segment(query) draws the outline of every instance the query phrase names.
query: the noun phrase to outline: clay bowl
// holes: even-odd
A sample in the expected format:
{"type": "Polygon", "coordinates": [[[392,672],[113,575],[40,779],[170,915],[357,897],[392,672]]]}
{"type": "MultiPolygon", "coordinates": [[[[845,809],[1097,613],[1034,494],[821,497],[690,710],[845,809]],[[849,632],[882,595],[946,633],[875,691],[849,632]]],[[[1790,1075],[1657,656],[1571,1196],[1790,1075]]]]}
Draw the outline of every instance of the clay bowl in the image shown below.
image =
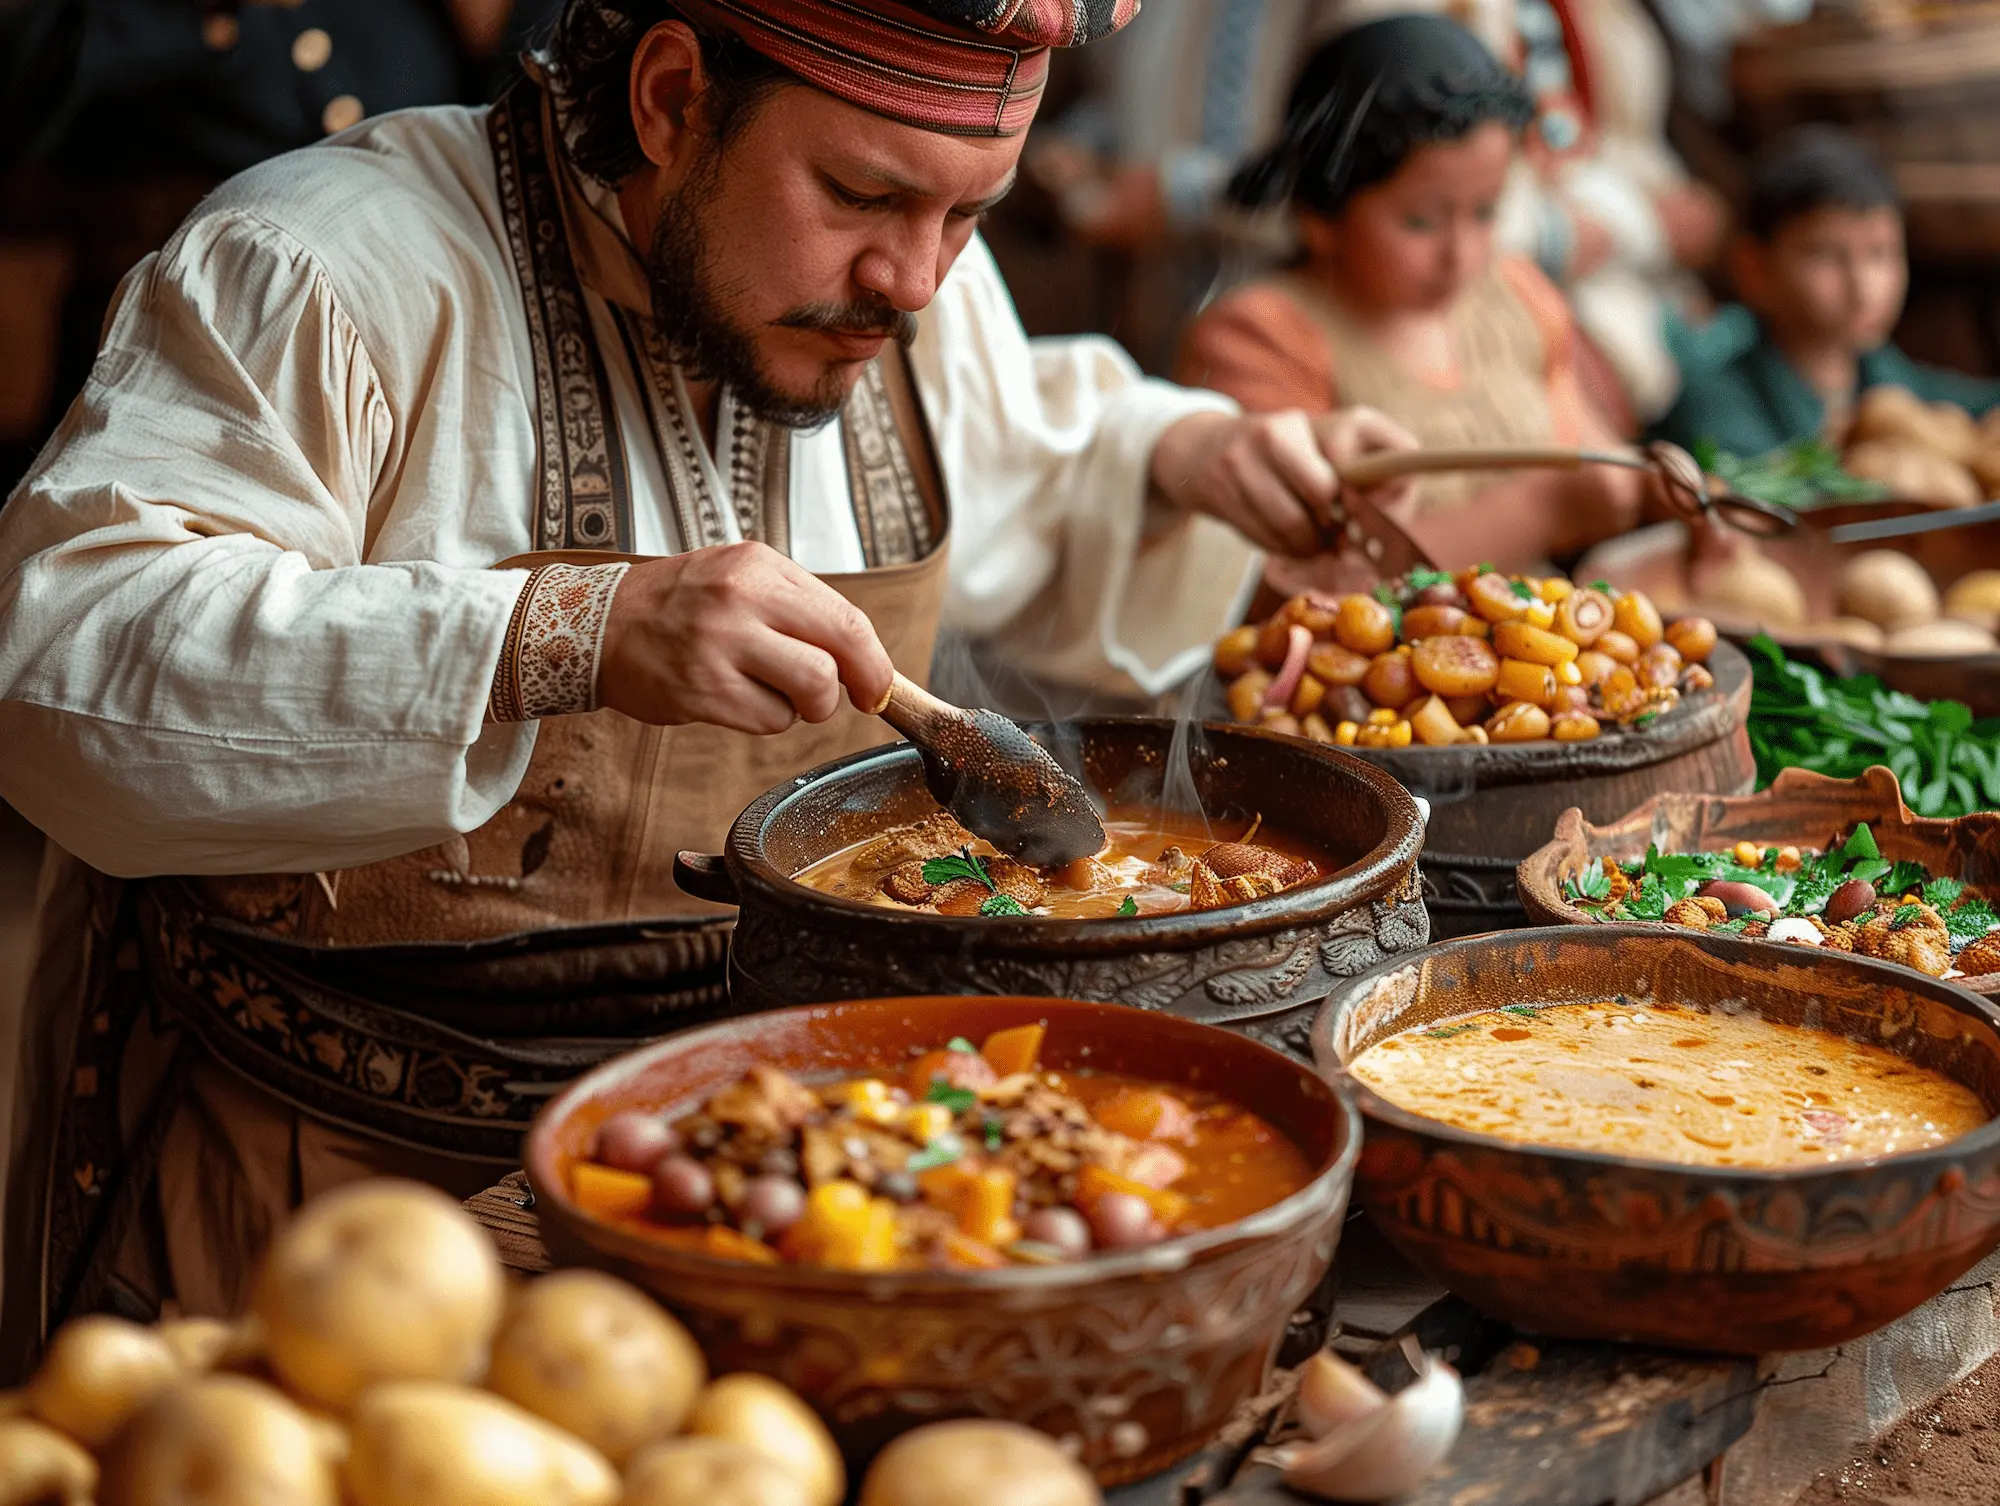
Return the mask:
{"type": "MultiPolygon", "coordinates": [[[[1837,544],[1826,533],[1837,525],[1936,510],[1914,502],[1834,505],[1813,510],[1800,528],[1788,536],[1759,542],[1758,549],[1789,570],[1804,589],[1813,621],[1835,616],[1834,591],[1840,568],[1850,557],[1868,550],[1888,548],[1910,555],[1931,575],[1941,593],[1960,577],[1978,568],[2000,568],[2000,521],[1897,539],[1837,544]]],[[[1952,699],[1967,703],[1978,717],[2000,716],[2000,653],[1941,655],[1890,654],[1811,637],[1800,631],[1779,629],[1771,635],[1788,649],[1818,660],[1836,675],[1874,674],[1890,688],[1927,700],[1952,699]]],[[[1689,579],[1689,532],[1683,524],[1665,523],[1644,528],[1593,549],[1576,567],[1578,576],[1601,576],[1616,585],[1646,590],[1664,612],[1695,610],[1689,579]]],[[[1737,637],[1748,638],[1759,625],[1717,618],[1719,627],[1737,637]]]]}
{"type": "Polygon", "coordinates": [[[1854,956],[1729,937],[1631,926],[1564,926],[1457,940],[1349,983],[1330,998],[1313,1029],[1320,1070],[1353,1090],[1367,1124],[1356,1193],[1383,1233],[1416,1264],[1481,1308],[1527,1330],[1556,1335],[1745,1353],[1816,1349],[1849,1341],[1903,1315],[1939,1293],[2000,1243],[2000,1120],[1935,1150],[1806,1171],[1695,1167],[1509,1142],[1426,1119],[1391,1105],[1346,1072],[1346,1063],[1388,1034],[1513,1002],[1581,1002],[1615,997],[1735,1010],[1868,1040],[1964,1083],[2000,1112],[2000,1013],[1975,994],[1907,969],[1854,956]]]}
{"type": "Polygon", "coordinates": [[[527,1139],[525,1160],[545,1238],[558,1261],[604,1267],[655,1293],[691,1327],[716,1373],[751,1368],[783,1379],[823,1413],[856,1468],[900,1430],[954,1415],[1012,1418],[1076,1443],[1082,1459],[1106,1485],[1151,1475],[1202,1446],[1264,1382],[1292,1314],[1326,1273],[1347,1205],[1360,1138],[1352,1101],[1302,1063],[1238,1035],[1180,1019],[1141,1016],[1115,1005],[1043,998],[956,997],[857,1001],[780,1010],[681,1032],[589,1072],[543,1110],[527,1139]],[[566,1170],[609,1114],[628,1107],[690,1107],[761,1061],[810,1079],[907,1062],[910,1048],[1045,1020],[1044,1065],[1119,1071],[1162,1082],[1216,1088],[1252,1107],[1301,1146],[1317,1173],[1302,1191],[1237,1223],[1160,1245],[1070,1265],[983,1272],[871,1274],[737,1263],[683,1251],[583,1213],[569,1197],[566,1170]]]}
{"type": "MultiPolygon", "coordinates": [[[[1424,901],[1435,937],[1450,937],[1527,924],[1512,883],[1514,867],[1541,844],[1561,810],[1580,804],[1593,819],[1608,820],[1657,793],[1680,788],[1746,794],[1755,784],[1755,764],[1746,729],[1751,690],[1749,661],[1734,645],[1723,643],[1709,661],[1716,686],[1692,696],[1642,731],[1609,733],[1589,742],[1351,750],[1431,805],[1423,861],[1424,901]]],[[[1224,689],[1212,676],[1203,693],[1219,707],[1224,689]]]]}
{"type": "MultiPolygon", "coordinates": [[[[1825,848],[1860,822],[1868,823],[1885,858],[1921,862],[1935,874],[1958,878],[1979,889],[2000,890],[2000,813],[1982,812],[1951,820],[1920,818],[1908,810],[1894,772],[1878,765],[1854,780],[1840,780],[1799,769],[1784,769],[1767,791],[1735,798],[1673,793],[1660,795],[1614,822],[1598,827],[1573,808],[1557,821],[1554,838],[1519,865],[1517,883],[1522,904],[1534,924],[1601,924],[1564,898],[1564,880],[1602,856],[1623,862],[1643,858],[1650,842],[1667,851],[1713,851],[1746,839],[1764,844],[1825,848]]],[[[1951,980],[1985,997],[2000,999],[2000,973],[1951,980]]]]}
{"type": "Polygon", "coordinates": [[[1206,912],[1091,921],[945,917],[836,898],[793,882],[792,875],[861,839],[934,811],[915,750],[899,744],[830,763],[768,792],[742,812],[720,856],[682,854],[675,877],[690,893],[741,907],[730,957],[730,988],[736,1008],[754,1010],[829,999],[964,993],[992,993],[1111,1000],[1239,1028],[1303,1054],[1312,1010],[1335,980],[1365,971],[1388,955],[1423,945],[1430,935],[1415,868],[1424,830],[1416,802],[1390,776],[1341,751],[1252,728],[1191,724],[1178,752],[1172,720],[1106,718],[1033,729],[1094,792],[1118,804],[1159,804],[1177,791],[1193,793],[1222,836],[1238,834],[1255,814],[1305,840],[1340,866],[1329,878],[1254,903],[1206,912]]]}

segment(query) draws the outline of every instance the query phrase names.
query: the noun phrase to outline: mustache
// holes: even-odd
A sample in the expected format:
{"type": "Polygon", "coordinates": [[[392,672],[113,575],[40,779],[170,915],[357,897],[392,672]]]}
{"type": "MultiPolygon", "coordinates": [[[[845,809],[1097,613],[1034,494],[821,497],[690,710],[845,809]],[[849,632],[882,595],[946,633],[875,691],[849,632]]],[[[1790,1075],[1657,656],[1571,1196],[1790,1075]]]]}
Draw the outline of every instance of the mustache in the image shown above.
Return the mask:
{"type": "Polygon", "coordinates": [[[807,331],[893,339],[906,350],[916,337],[917,321],[913,314],[879,300],[865,303],[815,302],[797,306],[774,321],[777,326],[807,331]]]}

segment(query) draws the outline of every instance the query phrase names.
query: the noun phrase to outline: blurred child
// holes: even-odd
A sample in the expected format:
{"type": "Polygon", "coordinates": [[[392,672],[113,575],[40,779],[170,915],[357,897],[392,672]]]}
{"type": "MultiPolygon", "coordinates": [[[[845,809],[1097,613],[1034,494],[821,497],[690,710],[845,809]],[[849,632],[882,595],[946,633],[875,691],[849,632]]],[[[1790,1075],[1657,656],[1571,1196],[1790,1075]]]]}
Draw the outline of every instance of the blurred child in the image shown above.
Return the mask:
{"type": "MultiPolygon", "coordinates": [[[[1431,448],[1489,444],[1615,444],[1616,437],[1579,387],[1572,360],[1573,323],[1563,297],[1527,260],[1494,254],[1494,214],[1532,105],[1521,85],[1469,31],[1437,15],[1413,14],[1376,21],[1334,38],[1313,54],[1293,90],[1282,135],[1273,150],[1236,176],[1231,194],[1246,207],[1290,205],[1303,249],[1291,269],[1223,296],[1193,323],[1178,367],[1181,380],[1222,390],[1254,410],[1366,404],[1386,412],[1431,448]]],[[[1592,469],[1429,478],[1391,512],[1439,564],[1451,569],[1486,561],[1512,570],[1537,568],[1632,526],[1640,507],[1644,479],[1632,472],[1592,469]]]]}
{"type": "Polygon", "coordinates": [[[1861,143],[1831,127],[1803,127],[1776,140],[1753,166],[1743,231],[1731,249],[1732,272],[1742,303],[1725,309],[1706,327],[1670,332],[1683,373],[1683,394],[1659,427],[1659,434],[1687,446],[1706,440],[1737,456],[1752,457],[1808,438],[1842,442],[1859,393],[1881,384],[1905,387],[1924,400],[1946,400],[1979,414],[2000,403],[2000,384],[1912,362],[1889,341],[1907,293],[1908,273],[1901,214],[1892,179],[1861,143]]]}

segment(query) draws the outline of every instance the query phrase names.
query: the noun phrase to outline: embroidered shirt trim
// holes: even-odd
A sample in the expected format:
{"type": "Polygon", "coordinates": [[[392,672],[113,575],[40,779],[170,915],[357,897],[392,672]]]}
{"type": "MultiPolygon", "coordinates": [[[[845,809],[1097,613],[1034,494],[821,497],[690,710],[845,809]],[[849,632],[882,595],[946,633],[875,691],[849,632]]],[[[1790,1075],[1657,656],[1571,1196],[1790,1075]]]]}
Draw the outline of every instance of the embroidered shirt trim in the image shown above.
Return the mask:
{"type": "Polygon", "coordinates": [[[589,566],[555,563],[539,566],[530,574],[512,614],[489,700],[489,716],[495,722],[515,722],[590,711],[596,708],[598,673],[612,598],[630,564],[618,562],[589,566]]]}

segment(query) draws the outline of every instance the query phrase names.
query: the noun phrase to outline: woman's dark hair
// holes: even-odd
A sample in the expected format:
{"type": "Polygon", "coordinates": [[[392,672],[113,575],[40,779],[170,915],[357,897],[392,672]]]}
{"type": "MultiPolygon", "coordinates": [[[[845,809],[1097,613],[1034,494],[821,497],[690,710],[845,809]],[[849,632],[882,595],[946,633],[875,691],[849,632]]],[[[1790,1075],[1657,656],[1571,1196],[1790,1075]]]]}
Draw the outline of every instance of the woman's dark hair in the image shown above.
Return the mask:
{"type": "Polygon", "coordinates": [[[554,94],[565,148],[575,169],[607,185],[622,181],[643,164],[630,110],[630,73],[638,43],[653,26],[665,21],[682,21],[697,33],[713,97],[708,104],[709,123],[719,140],[726,141],[750,108],[771,88],[798,77],[731,34],[698,24],[666,0],[567,0],[544,40],[532,54],[554,94]]]}
{"type": "Polygon", "coordinates": [[[1466,29],[1441,15],[1413,14],[1386,18],[1348,31],[1327,42],[1309,58],[1292,90],[1278,144],[1238,172],[1230,183],[1230,197],[1245,208],[1261,209],[1287,202],[1324,214],[1336,214],[1357,193],[1392,176],[1416,149],[1428,143],[1456,140],[1491,120],[1519,129],[1533,116],[1532,102],[1524,86],[1466,29]]]}
{"type": "Polygon", "coordinates": [[[1758,241],[1769,241],[1787,222],[1817,210],[1835,208],[1862,211],[1900,206],[1893,179],[1868,146],[1837,127],[1807,124],[1781,134],[1754,160],[1749,180],[1744,219],[1746,231],[1758,241]]]}

